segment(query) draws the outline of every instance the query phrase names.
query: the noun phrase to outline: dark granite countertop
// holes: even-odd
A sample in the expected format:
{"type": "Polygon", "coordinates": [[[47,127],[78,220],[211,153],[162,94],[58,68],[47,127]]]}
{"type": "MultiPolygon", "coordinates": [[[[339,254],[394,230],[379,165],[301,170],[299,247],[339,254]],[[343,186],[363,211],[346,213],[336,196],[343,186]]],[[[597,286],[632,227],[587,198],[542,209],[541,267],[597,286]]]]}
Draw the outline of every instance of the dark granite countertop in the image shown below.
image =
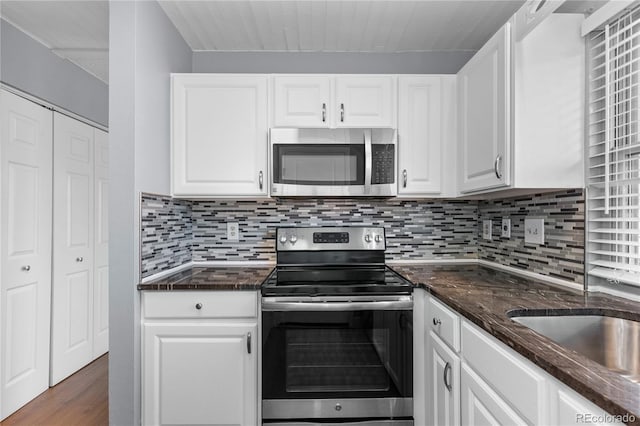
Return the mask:
{"type": "Polygon", "coordinates": [[[145,283],[138,284],[138,290],[251,290],[258,290],[263,282],[274,268],[271,266],[217,266],[213,267],[192,267],[176,273],[145,283]]]}
{"type": "Polygon", "coordinates": [[[426,265],[395,265],[391,267],[418,286],[424,288],[467,319],[483,329],[609,413],[616,415],[633,414],[637,420],[633,424],[640,424],[640,384],[635,383],[589,359],[563,347],[508,318],[507,312],[514,310],[529,310],[564,309],[585,314],[605,313],[640,321],[640,303],[604,294],[590,293],[548,285],[481,266],[469,265],[426,265]]]}

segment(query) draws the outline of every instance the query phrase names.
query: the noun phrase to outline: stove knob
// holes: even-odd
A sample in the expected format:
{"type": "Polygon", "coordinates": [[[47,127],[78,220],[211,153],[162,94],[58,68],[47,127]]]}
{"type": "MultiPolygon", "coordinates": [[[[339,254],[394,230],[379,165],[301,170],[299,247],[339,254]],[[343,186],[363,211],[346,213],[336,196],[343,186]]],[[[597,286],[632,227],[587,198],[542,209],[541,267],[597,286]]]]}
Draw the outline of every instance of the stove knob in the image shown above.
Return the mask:
{"type": "Polygon", "coordinates": [[[364,237],[365,242],[369,243],[370,242],[372,241],[371,235],[367,234],[364,237]]]}
{"type": "Polygon", "coordinates": [[[289,239],[292,244],[295,244],[297,240],[297,237],[295,235],[291,235],[289,239]]]}
{"type": "Polygon", "coordinates": [[[282,235],[279,240],[280,240],[280,243],[285,244],[287,240],[287,237],[284,235],[282,235]]]}
{"type": "Polygon", "coordinates": [[[382,240],[382,236],[380,235],[375,235],[375,242],[380,243],[382,240]]]}

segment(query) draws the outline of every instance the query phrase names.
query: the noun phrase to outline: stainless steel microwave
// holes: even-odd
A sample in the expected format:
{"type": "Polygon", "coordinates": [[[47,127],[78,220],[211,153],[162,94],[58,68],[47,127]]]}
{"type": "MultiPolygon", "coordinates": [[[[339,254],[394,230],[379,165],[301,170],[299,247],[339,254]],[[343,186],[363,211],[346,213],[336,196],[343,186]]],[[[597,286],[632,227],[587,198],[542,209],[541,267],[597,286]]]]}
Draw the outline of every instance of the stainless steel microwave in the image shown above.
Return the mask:
{"type": "Polygon", "coordinates": [[[396,144],[397,137],[395,129],[270,129],[269,155],[271,168],[271,196],[277,197],[300,196],[340,196],[389,197],[397,195],[396,174],[397,151],[396,144]]]}

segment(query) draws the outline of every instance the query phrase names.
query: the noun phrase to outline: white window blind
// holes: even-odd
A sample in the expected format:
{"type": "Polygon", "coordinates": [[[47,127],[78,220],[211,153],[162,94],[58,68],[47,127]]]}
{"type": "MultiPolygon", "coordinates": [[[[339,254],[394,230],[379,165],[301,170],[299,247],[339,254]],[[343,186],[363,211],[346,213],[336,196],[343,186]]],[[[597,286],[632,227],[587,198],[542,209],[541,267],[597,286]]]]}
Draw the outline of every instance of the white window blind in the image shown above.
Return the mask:
{"type": "Polygon", "coordinates": [[[623,283],[640,287],[640,116],[639,91],[640,79],[640,8],[636,8],[623,14],[590,35],[589,46],[590,51],[588,157],[587,186],[587,271],[590,284],[616,284],[623,283]]]}

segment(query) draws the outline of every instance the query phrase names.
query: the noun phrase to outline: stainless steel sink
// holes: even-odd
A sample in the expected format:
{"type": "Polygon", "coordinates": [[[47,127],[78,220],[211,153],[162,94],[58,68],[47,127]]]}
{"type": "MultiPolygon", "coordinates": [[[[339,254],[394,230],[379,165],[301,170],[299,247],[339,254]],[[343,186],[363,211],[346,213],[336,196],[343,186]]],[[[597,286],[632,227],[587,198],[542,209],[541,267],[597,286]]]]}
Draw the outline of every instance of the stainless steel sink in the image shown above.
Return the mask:
{"type": "Polygon", "coordinates": [[[557,315],[555,316],[511,316],[512,320],[525,326],[567,348],[595,361],[613,371],[622,375],[635,382],[640,383],[640,322],[626,319],[600,315],[557,315]]]}

